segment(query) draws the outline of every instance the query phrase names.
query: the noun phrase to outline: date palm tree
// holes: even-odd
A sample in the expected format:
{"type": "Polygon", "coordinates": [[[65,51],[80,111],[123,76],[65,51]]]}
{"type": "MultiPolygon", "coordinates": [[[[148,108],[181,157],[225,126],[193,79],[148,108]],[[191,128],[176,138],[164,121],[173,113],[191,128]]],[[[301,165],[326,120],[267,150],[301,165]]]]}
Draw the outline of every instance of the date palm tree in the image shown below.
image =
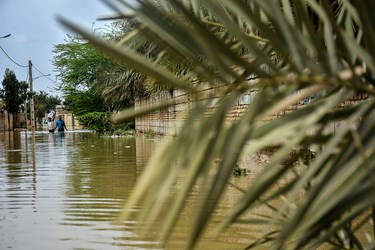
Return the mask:
{"type": "MultiPolygon", "coordinates": [[[[120,63],[132,68],[172,88],[189,92],[194,103],[188,118],[176,139],[166,141],[152,159],[125,206],[122,220],[134,216],[132,208],[139,206],[143,209],[135,216],[140,225],[156,222],[163,215],[159,239],[166,243],[192,189],[197,187],[200,198],[196,205],[190,233],[186,240],[186,249],[194,248],[215,210],[226,188],[230,185],[231,173],[241,156],[252,154],[271,147],[276,150],[271,160],[243,193],[221,224],[218,231],[222,232],[233,223],[243,222],[242,215],[264,206],[274,211],[273,215],[256,222],[272,225],[272,229],[246,247],[251,249],[264,244],[272,249],[315,249],[324,245],[339,249],[375,249],[374,229],[370,226],[366,234],[367,242],[358,236],[357,230],[365,224],[374,223],[375,187],[375,101],[375,27],[374,2],[369,0],[354,1],[346,0],[252,0],[230,1],[226,0],[140,1],[134,5],[118,0],[104,1],[121,16],[128,17],[129,8],[141,22],[137,29],[116,44],[108,44],[65,19],[61,20],[66,26],[82,35],[120,63]],[[242,115],[234,122],[226,122],[226,118],[236,100],[243,94],[250,91],[257,91],[256,98],[242,115]],[[199,89],[204,84],[220,91],[220,97],[202,99],[199,89]],[[141,41],[147,41],[154,45],[149,53],[138,53],[137,46],[141,41]],[[298,109],[289,108],[306,97],[312,101],[298,109]],[[317,152],[305,162],[301,161],[313,147],[317,152]],[[276,199],[283,199],[283,205],[276,208],[271,203],[276,199]],[[179,64],[184,70],[177,74],[174,65],[179,64]],[[330,129],[334,122],[339,122],[340,126],[330,129]],[[365,98],[353,102],[358,94],[365,98]],[[215,103],[215,112],[208,112],[215,103]],[[271,118],[281,113],[280,118],[271,118]]],[[[173,100],[167,100],[146,109],[124,112],[112,118],[117,123],[129,117],[142,114],[175,104],[173,100]]],[[[244,223],[254,223],[251,219],[244,223]]]]}

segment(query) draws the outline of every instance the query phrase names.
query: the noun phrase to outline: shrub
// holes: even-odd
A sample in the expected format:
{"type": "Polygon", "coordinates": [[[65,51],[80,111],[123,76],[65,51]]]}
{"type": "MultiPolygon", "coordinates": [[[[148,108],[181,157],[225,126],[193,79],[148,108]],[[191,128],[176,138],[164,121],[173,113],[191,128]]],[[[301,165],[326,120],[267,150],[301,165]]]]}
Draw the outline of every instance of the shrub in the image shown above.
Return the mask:
{"type": "Polygon", "coordinates": [[[120,135],[125,133],[125,131],[129,131],[134,130],[135,126],[134,120],[123,124],[117,125],[110,123],[105,112],[91,112],[84,115],[78,117],[79,122],[88,129],[100,133],[104,133],[115,134],[120,135]]]}
{"type": "Polygon", "coordinates": [[[110,124],[108,120],[105,112],[91,112],[84,115],[78,117],[79,122],[89,130],[93,130],[97,132],[102,133],[113,131],[112,125],[110,124]]]}

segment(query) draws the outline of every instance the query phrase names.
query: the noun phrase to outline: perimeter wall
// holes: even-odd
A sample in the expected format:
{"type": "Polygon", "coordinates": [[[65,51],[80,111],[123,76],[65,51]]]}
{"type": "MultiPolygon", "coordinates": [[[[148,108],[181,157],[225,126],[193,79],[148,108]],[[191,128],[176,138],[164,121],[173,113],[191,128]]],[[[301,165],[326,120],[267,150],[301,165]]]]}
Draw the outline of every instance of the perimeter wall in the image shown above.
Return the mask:
{"type": "MultiPolygon", "coordinates": [[[[171,106],[167,109],[154,112],[148,115],[136,118],[135,124],[137,132],[143,132],[152,131],[158,134],[165,135],[176,135],[180,127],[182,127],[183,123],[187,118],[189,113],[192,108],[192,101],[190,95],[181,91],[176,90],[172,92],[164,92],[156,94],[151,97],[136,101],[135,105],[135,109],[142,108],[170,99],[175,99],[176,103],[175,105],[171,106]]],[[[235,120],[243,114],[247,108],[253,101],[257,92],[253,91],[241,95],[227,115],[227,120],[231,121],[235,120]]],[[[209,95],[214,96],[211,109],[212,111],[214,110],[215,98],[218,98],[221,92],[217,89],[211,88],[201,89],[201,100],[207,99],[209,95]]],[[[211,112],[209,108],[207,112],[211,112]]],[[[279,114],[275,114],[276,117],[279,114]]]]}
{"type": "MultiPolygon", "coordinates": [[[[184,92],[177,90],[170,92],[162,92],[141,100],[137,100],[135,104],[135,109],[142,108],[170,99],[175,99],[175,105],[171,106],[167,109],[158,111],[141,117],[137,117],[135,121],[136,132],[145,132],[152,131],[161,135],[176,135],[179,129],[187,118],[188,114],[192,107],[192,101],[190,95],[184,92]]],[[[258,91],[243,93],[226,116],[228,121],[234,121],[244,113],[247,108],[253,101],[258,91]]],[[[311,96],[307,98],[301,98],[301,100],[283,110],[268,117],[268,119],[274,119],[287,113],[300,108],[312,101],[316,96],[311,96]]],[[[203,86],[201,90],[201,98],[203,99],[208,98],[209,95],[214,96],[214,99],[219,97],[221,91],[211,87],[203,86]]],[[[368,94],[364,93],[354,97],[341,105],[350,105],[356,101],[368,98],[368,94]]],[[[338,124],[332,124],[333,131],[338,124]]],[[[215,107],[214,106],[215,101],[213,101],[212,111],[215,107]]]]}

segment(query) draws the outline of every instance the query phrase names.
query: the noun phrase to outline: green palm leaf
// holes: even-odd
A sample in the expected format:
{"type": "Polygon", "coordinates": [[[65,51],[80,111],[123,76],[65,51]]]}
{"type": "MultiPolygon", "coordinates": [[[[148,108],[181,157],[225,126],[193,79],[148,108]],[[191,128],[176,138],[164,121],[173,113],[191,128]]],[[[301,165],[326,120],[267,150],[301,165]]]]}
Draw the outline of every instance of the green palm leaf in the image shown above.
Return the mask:
{"type": "MultiPolygon", "coordinates": [[[[64,19],[63,24],[80,34],[125,66],[133,68],[172,88],[188,92],[194,101],[188,117],[175,140],[167,140],[154,156],[125,206],[121,221],[130,218],[134,207],[139,206],[143,209],[135,216],[142,227],[154,223],[162,223],[160,239],[166,243],[174,228],[187,198],[192,190],[198,187],[199,196],[192,220],[191,233],[187,238],[186,249],[194,248],[216,209],[225,190],[230,183],[231,171],[243,155],[253,154],[269,147],[278,148],[275,154],[222,222],[220,233],[232,224],[244,221],[241,215],[261,206],[271,207],[276,198],[286,200],[273,216],[260,220],[272,229],[248,248],[264,244],[274,249],[290,249],[313,248],[326,244],[338,247],[354,246],[360,249],[375,245],[372,231],[369,245],[360,240],[350,225],[355,220],[365,216],[367,224],[374,216],[368,216],[375,202],[373,194],[375,162],[374,111],[374,57],[375,18],[371,13],[372,1],[255,0],[241,1],[139,1],[132,9],[143,24],[117,44],[106,43],[64,19]],[[227,122],[226,118],[237,99],[247,91],[257,91],[256,99],[236,121],[227,122]],[[296,167],[305,152],[313,148],[319,148],[307,166],[296,167]],[[137,41],[152,43],[153,53],[139,53],[137,41]],[[369,97],[354,104],[342,105],[364,90],[369,97]],[[318,97],[300,109],[292,110],[291,106],[310,96],[318,97]],[[204,86],[210,86],[215,90],[205,99],[199,90],[204,86]],[[329,127],[335,122],[340,122],[340,127],[334,131],[329,127]],[[278,119],[269,118],[279,113],[286,113],[278,119]]],[[[168,100],[148,108],[121,112],[112,119],[119,122],[136,115],[141,115],[175,104],[177,100],[168,100]]],[[[129,4],[114,0],[106,2],[121,15],[129,4]]]]}

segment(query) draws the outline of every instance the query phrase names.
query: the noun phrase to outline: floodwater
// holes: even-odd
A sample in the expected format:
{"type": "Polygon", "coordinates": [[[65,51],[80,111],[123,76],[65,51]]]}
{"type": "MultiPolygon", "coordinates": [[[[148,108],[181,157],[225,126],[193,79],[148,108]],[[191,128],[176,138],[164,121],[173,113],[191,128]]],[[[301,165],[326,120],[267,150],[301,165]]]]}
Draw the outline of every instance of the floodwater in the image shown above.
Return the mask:
{"type": "MultiPolygon", "coordinates": [[[[0,132],[0,249],[124,249],[158,249],[151,234],[149,238],[142,238],[134,232],[130,223],[118,224],[114,223],[122,209],[124,200],[128,197],[149,159],[158,140],[148,140],[144,138],[104,137],[90,132],[68,131],[62,136],[42,131],[33,133],[24,131],[18,132],[0,132]]],[[[219,238],[213,238],[209,234],[203,238],[197,249],[242,249],[252,240],[246,227],[241,225],[228,231],[219,238]]],[[[190,210],[186,214],[181,216],[181,222],[175,232],[168,249],[181,249],[189,228],[189,216],[190,210]]],[[[233,191],[222,205],[223,209],[230,206],[237,194],[233,191]]],[[[188,199],[192,204],[196,198],[194,194],[188,199]]],[[[212,231],[216,228],[213,224],[212,231]]],[[[239,181],[247,181],[240,178],[239,181]]]]}

